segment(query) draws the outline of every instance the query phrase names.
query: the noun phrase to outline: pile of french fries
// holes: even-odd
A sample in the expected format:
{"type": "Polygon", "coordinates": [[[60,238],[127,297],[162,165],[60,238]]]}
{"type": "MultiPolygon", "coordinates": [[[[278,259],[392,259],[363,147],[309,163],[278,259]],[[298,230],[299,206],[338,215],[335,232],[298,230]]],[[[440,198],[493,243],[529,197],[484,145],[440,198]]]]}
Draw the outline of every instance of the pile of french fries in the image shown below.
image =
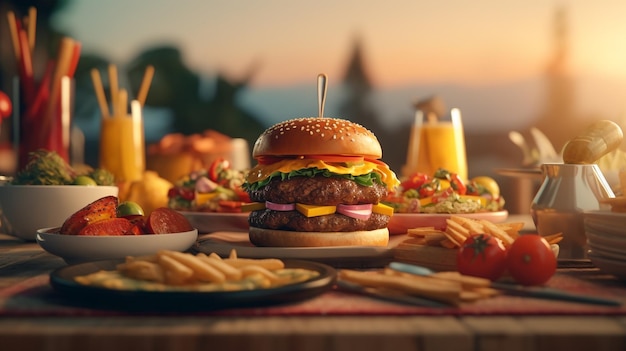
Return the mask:
{"type": "MultiPolygon", "coordinates": [[[[409,239],[402,244],[408,245],[415,245],[438,246],[453,249],[459,248],[466,239],[476,234],[485,234],[490,235],[500,240],[507,249],[520,234],[519,233],[524,226],[524,222],[496,223],[482,219],[475,219],[453,215],[446,220],[446,227],[443,231],[432,227],[411,228],[407,232],[409,239]]],[[[562,240],[562,233],[555,233],[555,234],[543,237],[551,244],[556,244],[562,240]]]]}
{"type": "Polygon", "coordinates": [[[123,275],[132,279],[178,286],[187,286],[197,284],[222,284],[226,286],[230,283],[234,283],[224,290],[236,290],[239,281],[253,277],[259,289],[290,283],[290,277],[280,276],[277,272],[286,268],[282,260],[273,258],[261,259],[238,258],[235,250],[231,251],[229,257],[223,258],[214,253],[207,255],[203,253],[193,254],[166,250],[162,250],[154,255],[137,257],[127,257],[124,263],[117,265],[117,270],[123,275]]]}
{"type": "Polygon", "coordinates": [[[498,295],[499,291],[490,287],[491,282],[487,279],[463,275],[454,271],[439,272],[424,276],[420,276],[394,270],[390,266],[381,271],[361,271],[344,269],[339,271],[338,279],[373,290],[378,293],[390,296],[411,296],[424,298],[437,301],[456,306],[464,302],[471,302],[498,295]]]}

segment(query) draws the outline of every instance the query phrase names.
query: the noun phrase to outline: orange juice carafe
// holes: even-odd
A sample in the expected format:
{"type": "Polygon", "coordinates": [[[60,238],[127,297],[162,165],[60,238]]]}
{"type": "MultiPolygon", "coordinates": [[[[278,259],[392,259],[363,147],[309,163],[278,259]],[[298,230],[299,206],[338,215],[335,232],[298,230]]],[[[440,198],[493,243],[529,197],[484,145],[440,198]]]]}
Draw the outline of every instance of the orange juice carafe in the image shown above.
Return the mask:
{"type": "Polygon", "coordinates": [[[132,109],[133,111],[132,115],[120,114],[102,118],[100,136],[100,151],[99,155],[100,167],[108,170],[113,173],[117,182],[130,182],[142,179],[145,168],[145,155],[144,128],[141,116],[140,107],[135,105],[136,101],[133,101],[132,109]]]}
{"type": "Polygon", "coordinates": [[[411,135],[404,176],[417,172],[433,175],[437,169],[442,168],[457,174],[464,180],[468,180],[468,167],[467,163],[464,133],[459,109],[452,109],[450,116],[438,117],[432,114],[426,115],[418,111],[411,135]]]}

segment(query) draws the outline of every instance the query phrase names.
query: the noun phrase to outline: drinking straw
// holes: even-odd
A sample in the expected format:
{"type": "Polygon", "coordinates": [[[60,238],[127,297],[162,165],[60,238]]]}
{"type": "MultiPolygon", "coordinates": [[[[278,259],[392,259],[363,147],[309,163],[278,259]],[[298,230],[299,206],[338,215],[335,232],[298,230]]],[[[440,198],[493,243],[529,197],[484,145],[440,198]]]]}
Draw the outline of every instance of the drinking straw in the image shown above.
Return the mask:
{"type": "Polygon", "coordinates": [[[36,31],[37,11],[35,7],[29,7],[28,24],[27,30],[29,47],[31,52],[34,50],[35,45],[36,31]]]}
{"type": "Polygon", "coordinates": [[[102,117],[105,118],[109,117],[109,111],[103,86],[100,73],[98,69],[94,68],[91,71],[91,75],[97,100],[100,108],[102,117]]]}
{"type": "Polygon", "coordinates": [[[15,57],[18,62],[20,61],[20,48],[18,36],[18,26],[14,11],[9,11],[7,14],[8,21],[11,38],[12,43],[15,57]]]}
{"type": "Polygon", "coordinates": [[[68,37],[63,37],[61,41],[56,63],[56,67],[51,84],[51,88],[50,97],[48,101],[48,106],[47,115],[51,116],[57,105],[61,81],[62,77],[66,75],[70,69],[71,62],[73,58],[75,42],[74,40],[68,37]]]}
{"type": "Polygon", "coordinates": [[[118,114],[117,108],[118,106],[118,89],[119,91],[118,82],[117,67],[113,64],[108,65],[109,80],[110,90],[112,105],[112,115],[115,116],[118,114]]]}
{"type": "Polygon", "coordinates": [[[117,114],[114,116],[126,117],[128,100],[128,93],[126,89],[120,89],[119,91],[118,98],[118,102],[117,111],[116,109],[117,114]]]}
{"type": "Polygon", "coordinates": [[[145,105],[145,101],[154,75],[155,69],[153,65],[148,65],[146,68],[140,87],[137,97],[137,101],[139,101],[140,105],[143,106],[145,105]]]}
{"type": "Polygon", "coordinates": [[[32,60],[30,50],[28,46],[28,40],[26,32],[24,30],[20,30],[18,34],[19,45],[20,49],[20,56],[21,58],[19,62],[20,73],[21,75],[24,94],[24,98],[27,103],[31,102],[35,94],[34,90],[34,86],[32,60]]]}
{"type": "Polygon", "coordinates": [[[71,113],[70,109],[71,101],[71,79],[67,76],[63,76],[61,82],[61,137],[63,150],[69,151],[70,138],[71,118],[71,113]]]}

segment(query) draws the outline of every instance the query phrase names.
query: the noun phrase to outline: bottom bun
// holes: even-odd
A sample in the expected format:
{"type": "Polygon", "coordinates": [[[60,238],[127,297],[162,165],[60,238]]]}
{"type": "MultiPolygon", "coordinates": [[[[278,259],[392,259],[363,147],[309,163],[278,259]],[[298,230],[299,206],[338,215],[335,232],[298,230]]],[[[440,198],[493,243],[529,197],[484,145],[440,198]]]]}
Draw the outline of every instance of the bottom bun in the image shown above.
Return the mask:
{"type": "Polygon", "coordinates": [[[368,231],[340,232],[300,232],[258,228],[259,227],[249,227],[249,238],[251,243],[257,246],[270,247],[313,247],[336,246],[387,246],[389,241],[389,232],[387,228],[368,231]]]}

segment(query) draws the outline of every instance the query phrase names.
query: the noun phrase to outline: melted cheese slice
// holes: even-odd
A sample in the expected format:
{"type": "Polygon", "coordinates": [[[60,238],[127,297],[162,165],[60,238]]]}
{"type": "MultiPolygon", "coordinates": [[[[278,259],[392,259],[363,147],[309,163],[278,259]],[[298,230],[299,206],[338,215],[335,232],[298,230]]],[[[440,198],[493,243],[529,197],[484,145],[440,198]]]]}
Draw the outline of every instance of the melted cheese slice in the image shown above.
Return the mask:
{"type": "Polygon", "coordinates": [[[275,172],[288,173],[292,171],[309,168],[326,169],[332,173],[344,175],[347,174],[357,176],[375,172],[381,176],[381,179],[387,186],[391,190],[398,186],[400,183],[395,174],[387,165],[381,162],[371,162],[366,160],[362,162],[346,166],[330,163],[315,159],[285,159],[269,165],[265,165],[257,164],[249,173],[247,179],[248,183],[254,183],[265,179],[275,172]]]}
{"type": "MultiPolygon", "coordinates": [[[[328,206],[321,206],[301,204],[297,203],[296,206],[296,210],[302,214],[307,217],[313,217],[332,214],[336,212],[336,206],[326,205],[328,206]]],[[[393,216],[394,212],[393,207],[386,205],[382,203],[378,203],[373,205],[372,212],[381,214],[389,216],[393,216]]],[[[265,203],[259,202],[254,202],[242,205],[242,212],[248,212],[265,209],[266,208],[265,203]]]]}

